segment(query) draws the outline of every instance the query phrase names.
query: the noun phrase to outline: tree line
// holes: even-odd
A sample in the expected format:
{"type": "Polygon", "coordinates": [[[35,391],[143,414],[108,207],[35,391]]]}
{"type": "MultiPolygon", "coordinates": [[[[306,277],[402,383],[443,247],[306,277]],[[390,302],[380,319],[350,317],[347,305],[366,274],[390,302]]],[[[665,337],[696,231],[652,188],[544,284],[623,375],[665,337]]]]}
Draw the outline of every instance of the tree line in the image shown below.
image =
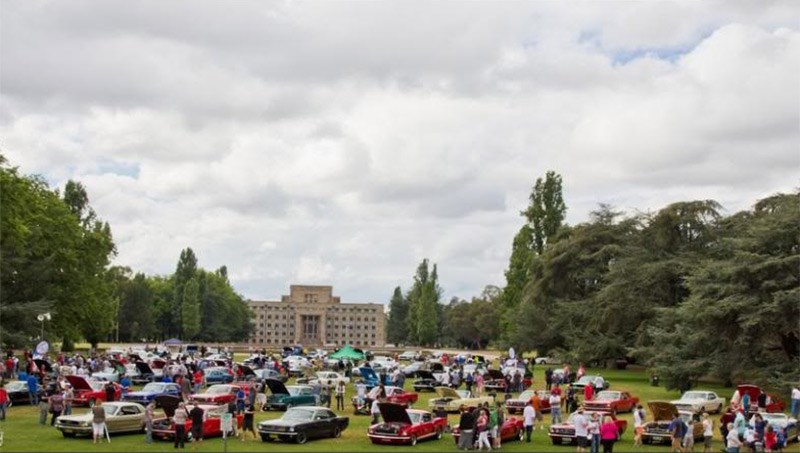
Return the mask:
{"type": "Polygon", "coordinates": [[[62,349],[70,351],[76,341],[84,340],[95,346],[102,341],[155,341],[174,335],[185,340],[238,341],[246,339],[252,330],[251,313],[244,300],[231,288],[225,267],[209,272],[197,267],[197,259],[190,248],[182,251],[175,274],[167,276],[147,276],[124,267],[110,265],[117,253],[110,225],[100,219],[90,205],[88,194],[80,182],[68,181],[63,190],[52,189],[41,176],[23,175],[0,154],[0,315],[0,344],[7,348],[30,347],[40,339],[43,326],[46,340],[62,342],[62,349]],[[36,316],[45,312],[52,313],[52,319],[42,326],[36,316]]]}
{"type": "Polygon", "coordinates": [[[566,208],[562,193],[562,177],[549,171],[532,188],[529,205],[521,212],[524,222],[513,239],[504,288],[489,287],[470,301],[454,299],[445,305],[437,297],[435,308],[425,310],[436,314],[437,335],[422,337],[412,328],[420,322],[402,313],[418,309],[428,299],[418,297],[419,268],[411,291],[404,295],[397,287],[390,303],[388,341],[395,343],[481,347],[489,345],[554,354],[564,359],[603,365],[622,358],[646,365],[671,388],[687,389],[704,376],[719,379],[726,383],[750,381],[773,387],[786,387],[800,372],[800,191],[776,194],[758,201],[752,208],[726,216],[715,200],[679,201],[657,211],[627,215],[607,205],[600,205],[585,222],[572,226],[564,223],[566,208]]]}

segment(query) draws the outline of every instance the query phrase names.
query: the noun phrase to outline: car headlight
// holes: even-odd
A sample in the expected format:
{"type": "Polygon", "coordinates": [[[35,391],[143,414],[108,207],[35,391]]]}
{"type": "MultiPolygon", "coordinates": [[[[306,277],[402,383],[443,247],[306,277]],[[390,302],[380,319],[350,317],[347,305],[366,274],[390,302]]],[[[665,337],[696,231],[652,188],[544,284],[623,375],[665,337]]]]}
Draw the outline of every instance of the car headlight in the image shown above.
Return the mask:
{"type": "Polygon", "coordinates": [[[288,430],[290,432],[294,432],[294,427],[289,427],[288,430]]]}
{"type": "Polygon", "coordinates": [[[89,427],[90,425],[90,423],[88,422],[82,422],[81,425],[83,427],[89,427]]]}

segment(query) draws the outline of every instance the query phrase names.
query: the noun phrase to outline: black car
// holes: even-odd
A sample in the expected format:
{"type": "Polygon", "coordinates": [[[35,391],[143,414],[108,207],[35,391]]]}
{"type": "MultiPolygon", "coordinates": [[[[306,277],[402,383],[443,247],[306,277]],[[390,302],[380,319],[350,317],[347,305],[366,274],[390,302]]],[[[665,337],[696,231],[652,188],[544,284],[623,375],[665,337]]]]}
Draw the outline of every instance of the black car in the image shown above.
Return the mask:
{"type": "Polygon", "coordinates": [[[425,370],[420,370],[416,372],[418,379],[413,382],[412,386],[415,391],[419,392],[425,390],[434,391],[435,387],[442,385],[434,376],[431,371],[425,370]]]}
{"type": "Polygon", "coordinates": [[[276,438],[285,441],[293,441],[299,444],[304,444],[310,439],[328,437],[337,439],[349,424],[349,417],[338,417],[331,409],[324,407],[307,406],[290,408],[280,419],[263,421],[258,424],[258,430],[263,441],[270,441],[276,438]]]}
{"type": "Polygon", "coordinates": [[[132,383],[138,385],[145,384],[150,382],[154,382],[156,378],[155,374],[148,364],[143,361],[139,361],[134,363],[135,367],[137,368],[138,374],[133,375],[131,378],[132,383]]]}
{"type": "MultiPolygon", "coordinates": [[[[30,405],[31,402],[28,384],[26,381],[10,381],[5,386],[8,396],[8,402],[7,406],[10,407],[13,405],[30,405]]],[[[38,391],[40,395],[43,393],[43,389],[41,385],[38,385],[38,391]]]]}

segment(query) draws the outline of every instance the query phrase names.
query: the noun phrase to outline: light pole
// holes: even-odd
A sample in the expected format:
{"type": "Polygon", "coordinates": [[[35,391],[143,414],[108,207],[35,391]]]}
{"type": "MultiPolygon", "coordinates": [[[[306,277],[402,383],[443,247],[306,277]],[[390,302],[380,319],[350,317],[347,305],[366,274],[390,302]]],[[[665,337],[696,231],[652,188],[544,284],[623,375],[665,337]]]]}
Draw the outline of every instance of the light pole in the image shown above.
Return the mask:
{"type": "Polygon", "coordinates": [[[51,315],[48,311],[47,313],[42,313],[37,316],[37,320],[39,320],[41,324],[41,332],[40,341],[44,341],[44,321],[48,319],[48,321],[52,319],[51,315]]]}

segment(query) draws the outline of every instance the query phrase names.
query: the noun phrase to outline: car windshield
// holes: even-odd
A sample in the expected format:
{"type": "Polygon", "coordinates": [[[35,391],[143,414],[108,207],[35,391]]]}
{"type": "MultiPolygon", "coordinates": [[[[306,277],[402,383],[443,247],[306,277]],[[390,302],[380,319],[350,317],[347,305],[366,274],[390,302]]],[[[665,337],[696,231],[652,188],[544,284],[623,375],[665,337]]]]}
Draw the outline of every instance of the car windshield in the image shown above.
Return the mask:
{"type": "Polygon", "coordinates": [[[205,393],[215,395],[220,394],[224,394],[229,393],[229,387],[227,386],[223,386],[216,385],[209,387],[205,393]]]}
{"type": "Polygon", "coordinates": [[[98,381],[87,381],[92,390],[98,391],[104,389],[105,383],[98,381]]]}
{"type": "Polygon", "coordinates": [[[471,394],[470,393],[469,391],[465,390],[456,390],[457,394],[462,398],[469,398],[471,394]]]}
{"type": "Polygon", "coordinates": [[[411,412],[407,412],[411,421],[412,424],[417,424],[421,422],[422,416],[420,413],[411,412]]]}
{"type": "Polygon", "coordinates": [[[313,410],[304,409],[296,408],[291,408],[283,415],[282,419],[286,420],[297,421],[308,421],[312,419],[313,415],[313,410]]]}
{"type": "Polygon", "coordinates": [[[102,407],[107,417],[115,415],[118,410],[118,406],[114,405],[103,404],[102,407]]]}
{"type": "Polygon", "coordinates": [[[159,392],[163,392],[166,386],[162,383],[149,383],[141,390],[147,392],[152,392],[156,393],[159,392]]]}
{"type": "Polygon", "coordinates": [[[302,388],[301,387],[297,387],[292,386],[288,387],[287,388],[287,389],[290,395],[295,396],[300,395],[301,393],[302,388]]]}
{"type": "Polygon", "coordinates": [[[770,424],[775,425],[782,425],[787,423],[788,417],[784,414],[767,413],[763,413],[762,416],[764,420],[770,424]]]}
{"type": "Polygon", "coordinates": [[[11,382],[5,386],[6,390],[9,391],[15,392],[20,391],[27,391],[28,389],[28,384],[25,382],[11,382]]]}
{"type": "Polygon", "coordinates": [[[534,392],[530,390],[526,390],[519,395],[518,399],[526,401],[530,400],[533,397],[534,393],[534,392]]]}
{"type": "Polygon", "coordinates": [[[603,401],[608,401],[621,399],[621,395],[620,392],[616,392],[602,391],[597,395],[596,400],[603,401]]]}
{"type": "Polygon", "coordinates": [[[577,383],[589,383],[595,379],[597,377],[595,376],[584,376],[580,378],[577,383]]]}
{"type": "Polygon", "coordinates": [[[685,392],[681,398],[682,399],[688,400],[695,399],[705,399],[706,394],[701,392],[685,392]]]}

